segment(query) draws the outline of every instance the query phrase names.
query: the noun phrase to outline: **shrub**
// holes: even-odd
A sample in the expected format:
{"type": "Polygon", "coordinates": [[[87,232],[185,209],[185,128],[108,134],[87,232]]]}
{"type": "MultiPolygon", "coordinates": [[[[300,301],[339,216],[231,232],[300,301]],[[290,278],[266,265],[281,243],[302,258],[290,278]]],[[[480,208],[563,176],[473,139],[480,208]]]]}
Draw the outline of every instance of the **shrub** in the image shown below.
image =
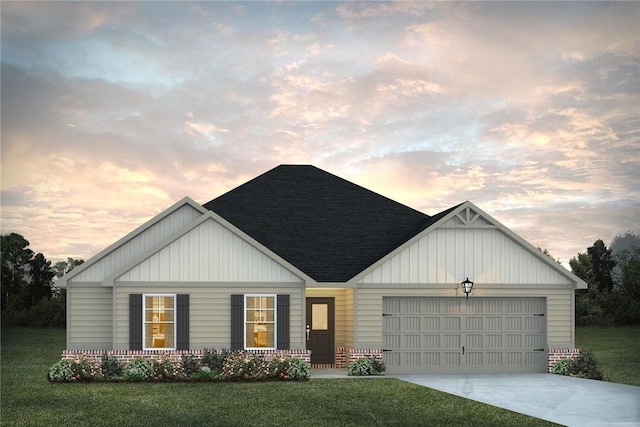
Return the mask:
{"type": "Polygon", "coordinates": [[[199,370],[191,374],[190,378],[194,380],[203,381],[210,380],[214,379],[214,375],[210,368],[208,366],[204,366],[197,369],[199,370]]]}
{"type": "Polygon", "coordinates": [[[218,374],[221,373],[224,363],[225,359],[233,354],[233,353],[226,349],[222,349],[219,353],[214,350],[204,349],[203,354],[201,361],[201,365],[209,367],[214,374],[218,374]]]}
{"type": "Polygon", "coordinates": [[[117,358],[104,353],[101,358],[101,370],[102,376],[106,379],[111,380],[116,379],[122,376],[123,369],[123,365],[117,358]]]}
{"type": "Polygon", "coordinates": [[[594,354],[588,350],[582,350],[576,359],[565,359],[555,362],[552,367],[552,372],[555,374],[571,376],[597,380],[602,380],[603,377],[594,354]]]}
{"type": "Polygon", "coordinates": [[[71,363],[69,360],[61,359],[53,365],[50,369],[48,373],[48,380],[56,382],[71,381],[71,378],[73,378],[73,373],[69,363],[71,363]]]}
{"type": "Polygon", "coordinates": [[[289,358],[288,360],[289,364],[288,369],[288,374],[291,379],[298,380],[305,380],[309,378],[310,374],[310,370],[309,365],[302,360],[295,358],[289,358]]]}
{"type": "Polygon", "coordinates": [[[348,375],[357,376],[378,375],[384,373],[386,369],[386,367],[384,363],[381,359],[373,357],[367,357],[358,359],[354,362],[348,367],[348,375]]]}
{"type": "Polygon", "coordinates": [[[21,309],[9,308],[2,310],[1,319],[3,327],[8,326],[34,327],[41,328],[47,328],[51,327],[60,328],[64,328],[66,324],[65,317],[65,303],[58,300],[41,300],[35,305],[30,307],[21,309]]]}
{"type": "Polygon", "coordinates": [[[127,381],[134,381],[149,380],[153,379],[154,375],[154,360],[150,359],[136,358],[138,359],[134,359],[125,365],[123,369],[123,378],[127,381]]]}
{"type": "Polygon", "coordinates": [[[556,361],[552,366],[552,373],[559,375],[562,375],[569,376],[572,368],[573,363],[573,359],[563,359],[556,361]]]}
{"type": "Polygon", "coordinates": [[[581,350],[579,356],[573,361],[572,368],[572,375],[583,378],[598,380],[602,380],[603,376],[597,362],[595,355],[590,350],[581,350]]]}
{"type": "Polygon", "coordinates": [[[372,360],[369,358],[362,358],[357,360],[348,366],[348,375],[355,376],[362,376],[373,375],[375,371],[374,369],[372,360]]]}
{"type": "MultiPolygon", "coordinates": [[[[187,378],[192,377],[197,374],[201,371],[201,363],[195,356],[191,355],[182,355],[181,357],[184,373],[187,378]]],[[[207,365],[207,368],[210,372],[211,370],[207,365]]]]}
{"type": "Polygon", "coordinates": [[[83,355],[78,358],[71,360],[60,360],[49,369],[49,381],[69,381],[71,382],[99,380],[103,378],[101,371],[97,363],[83,355]]]}
{"type": "Polygon", "coordinates": [[[224,361],[220,374],[220,378],[224,380],[238,380],[254,378],[257,368],[256,357],[253,355],[246,355],[242,352],[240,352],[235,355],[228,356],[224,361]]]}
{"type": "Polygon", "coordinates": [[[161,359],[157,360],[152,360],[153,375],[152,380],[163,381],[179,379],[184,379],[185,375],[183,367],[181,361],[175,361],[169,358],[162,357],[161,359]]]}
{"type": "Polygon", "coordinates": [[[384,361],[380,358],[373,357],[371,360],[372,360],[372,364],[375,372],[379,374],[383,374],[386,370],[386,367],[384,361]]]}

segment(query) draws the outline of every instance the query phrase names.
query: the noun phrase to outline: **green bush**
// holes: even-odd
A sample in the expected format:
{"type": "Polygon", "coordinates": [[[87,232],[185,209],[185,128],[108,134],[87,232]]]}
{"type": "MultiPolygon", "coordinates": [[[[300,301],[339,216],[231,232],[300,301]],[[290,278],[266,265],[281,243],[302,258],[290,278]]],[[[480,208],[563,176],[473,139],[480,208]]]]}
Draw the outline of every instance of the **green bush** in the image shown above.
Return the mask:
{"type": "Polygon", "coordinates": [[[359,376],[378,375],[384,373],[386,369],[384,362],[380,359],[373,357],[366,357],[364,358],[358,359],[354,362],[348,367],[348,375],[355,376],[359,376]]]}
{"type": "Polygon", "coordinates": [[[153,371],[153,380],[161,381],[178,380],[186,378],[184,371],[183,366],[181,361],[175,361],[169,358],[164,358],[164,357],[158,360],[153,359],[153,365],[152,363],[153,371]]]}
{"type": "Polygon", "coordinates": [[[582,350],[576,359],[564,359],[555,362],[552,367],[552,372],[555,374],[598,380],[602,380],[603,377],[595,356],[590,350],[582,350]]]}
{"type": "Polygon", "coordinates": [[[595,355],[590,350],[581,350],[579,356],[573,361],[572,368],[572,374],[578,377],[599,380],[603,379],[602,373],[598,365],[595,355]]]}
{"type": "Polygon", "coordinates": [[[348,366],[348,375],[355,376],[363,376],[374,375],[375,371],[372,360],[369,358],[362,358],[357,360],[348,366]]]}
{"type": "Polygon", "coordinates": [[[149,380],[153,379],[154,375],[154,360],[150,359],[136,358],[138,359],[134,359],[125,365],[123,369],[123,376],[124,380],[129,381],[136,381],[149,380]]]}
{"type": "Polygon", "coordinates": [[[58,382],[63,381],[67,381],[74,382],[99,380],[103,379],[100,368],[97,363],[83,355],[78,358],[71,360],[60,360],[50,368],[48,375],[50,381],[58,382]]]}
{"type": "Polygon", "coordinates": [[[371,359],[372,361],[373,367],[375,372],[381,374],[385,372],[386,371],[386,367],[384,361],[380,358],[375,358],[375,357],[371,359]]]}
{"type": "Polygon", "coordinates": [[[200,381],[206,381],[215,379],[215,377],[213,373],[210,368],[206,366],[203,366],[198,369],[198,371],[192,373],[189,378],[193,380],[200,381]]]}
{"type": "Polygon", "coordinates": [[[302,360],[295,358],[289,358],[288,360],[289,364],[288,369],[288,374],[291,379],[298,380],[305,380],[309,378],[310,374],[310,368],[308,364],[302,360]]]}
{"type": "Polygon", "coordinates": [[[217,352],[213,349],[204,349],[203,354],[201,361],[201,366],[206,366],[211,369],[214,374],[218,374],[221,372],[226,358],[232,355],[232,352],[226,349],[223,349],[219,352],[217,352]]]}
{"type": "Polygon", "coordinates": [[[224,361],[220,374],[220,378],[224,380],[238,380],[254,378],[257,370],[256,356],[248,354],[246,355],[242,352],[240,352],[235,355],[227,357],[224,361]]]}
{"type": "Polygon", "coordinates": [[[105,379],[112,380],[117,379],[122,376],[123,370],[123,365],[116,357],[110,356],[106,353],[104,353],[101,358],[101,371],[102,375],[105,379]]]}
{"type": "Polygon", "coordinates": [[[573,359],[563,359],[556,361],[552,366],[552,373],[559,375],[563,375],[568,376],[570,375],[573,363],[573,359]]]}
{"type": "Polygon", "coordinates": [[[310,375],[310,368],[304,361],[289,357],[278,357],[262,356],[238,352],[227,356],[224,360],[222,371],[218,374],[192,355],[184,355],[178,360],[163,356],[159,359],[147,358],[137,358],[124,365],[116,358],[105,353],[101,356],[101,363],[97,363],[83,355],[75,360],[60,360],[49,369],[48,376],[51,381],[87,381],[91,380],[132,381],[179,381],[184,380],[207,381],[218,380],[225,381],[262,380],[301,380],[308,379],[310,375]]]}
{"type": "MultiPolygon", "coordinates": [[[[201,361],[196,358],[195,356],[191,355],[182,355],[181,357],[184,373],[188,378],[193,376],[197,374],[201,371],[201,361]]],[[[210,368],[206,367],[210,370],[211,372],[210,368]]]]}
{"type": "Polygon", "coordinates": [[[1,319],[3,327],[13,327],[17,326],[26,327],[49,328],[54,327],[63,329],[66,325],[66,312],[64,301],[54,299],[52,300],[44,300],[40,301],[34,306],[21,309],[9,308],[2,310],[1,319]]]}
{"type": "Polygon", "coordinates": [[[52,366],[49,370],[48,374],[48,378],[50,381],[57,382],[71,381],[73,377],[73,372],[70,365],[71,363],[69,360],[61,359],[52,366]]]}

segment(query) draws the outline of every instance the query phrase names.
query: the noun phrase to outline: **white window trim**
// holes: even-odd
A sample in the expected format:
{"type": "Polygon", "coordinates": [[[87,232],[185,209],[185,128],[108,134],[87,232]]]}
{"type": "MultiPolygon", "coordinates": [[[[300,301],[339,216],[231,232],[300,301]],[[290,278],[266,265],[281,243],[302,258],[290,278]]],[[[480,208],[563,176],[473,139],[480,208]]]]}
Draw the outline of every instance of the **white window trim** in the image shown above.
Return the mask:
{"type": "Polygon", "coordinates": [[[142,319],[142,336],[143,350],[163,351],[166,350],[176,350],[177,340],[177,294],[143,294],[142,319]],[[173,297],[174,305],[173,307],[174,313],[173,329],[174,345],[173,347],[166,347],[162,348],[154,347],[147,347],[146,344],[146,297],[173,297]]]}
{"type": "Polygon", "coordinates": [[[244,294],[243,315],[243,347],[247,350],[276,350],[277,348],[277,294],[244,294]],[[274,347],[246,347],[247,341],[246,333],[247,329],[247,297],[272,297],[274,301],[274,347]]]}

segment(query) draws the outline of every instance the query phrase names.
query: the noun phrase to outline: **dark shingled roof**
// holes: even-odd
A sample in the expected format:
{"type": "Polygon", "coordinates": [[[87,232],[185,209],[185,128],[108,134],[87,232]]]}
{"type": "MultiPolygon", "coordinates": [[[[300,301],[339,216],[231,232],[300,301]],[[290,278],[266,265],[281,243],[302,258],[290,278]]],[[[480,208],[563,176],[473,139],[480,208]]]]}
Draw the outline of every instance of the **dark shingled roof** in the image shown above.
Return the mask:
{"type": "Polygon", "coordinates": [[[432,217],[359,186],[313,166],[301,165],[281,165],[206,203],[204,207],[215,212],[318,282],[345,282],[423,230],[450,210],[432,217]]]}

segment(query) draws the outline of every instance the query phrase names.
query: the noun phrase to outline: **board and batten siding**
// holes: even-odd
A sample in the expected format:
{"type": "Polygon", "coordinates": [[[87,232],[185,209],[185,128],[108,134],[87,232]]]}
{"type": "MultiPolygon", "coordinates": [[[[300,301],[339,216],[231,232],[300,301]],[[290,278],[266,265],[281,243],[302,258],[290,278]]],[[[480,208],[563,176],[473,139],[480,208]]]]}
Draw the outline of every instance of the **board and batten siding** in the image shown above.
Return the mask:
{"type": "MultiPolygon", "coordinates": [[[[383,297],[455,297],[457,290],[442,288],[435,288],[429,289],[426,284],[424,288],[393,288],[369,287],[357,289],[356,296],[357,311],[355,322],[355,348],[381,348],[383,344],[383,326],[382,322],[383,306],[383,297]]],[[[471,298],[490,297],[546,297],[547,347],[574,347],[574,339],[572,327],[573,323],[573,302],[574,290],[569,288],[547,289],[522,289],[510,288],[488,289],[474,289],[471,298]]],[[[465,298],[458,292],[459,298],[465,298]]]]}
{"type": "Polygon", "coordinates": [[[145,283],[133,284],[129,283],[123,286],[114,287],[115,297],[115,324],[114,350],[127,350],[129,346],[129,295],[153,293],[160,294],[189,294],[190,308],[189,307],[190,323],[189,342],[191,350],[208,348],[223,349],[231,349],[231,307],[230,303],[232,294],[288,294],[290,298],[290,349],[304,349],[305,344],[303,324],[304,288],[287,284],[268,283],[262,284],[219,284],[195,285],[191,283],[145,283]]]}
{"type": "Polygon", "coordinates": [[[306,297],[333,297],[335,302],[335,346],[348,348],[353,346],[353,321],[354,317],[353,296],[353,289],[349,288],[306,288],[306,297]]]}
{"type": "Polygon", "coordinates": [[[476,283],[503,283],[515,285],[543,284],[554,285],[567,285],[571,284],[568,278],[552,268],[525,248],[496,228],[481,228],[465,227],[463,228],[439,228],[432,231],[388,259],[360,279],[358,283],[385,283],[389,284],[412,283],[426,283],[449,284],[458,283],[468,277],[476,283]]]}
{"type": "Polygon", "coordinates": [[[157,252],[151,255],[116,278],[116,282],[273,282],[303,283],[302,279],[225,227],[212,218],[208,218],[157,252]]]}
{"type": "Polygon", "coordinates": [[[133,260],[141,256],[160,243],[188,225],[203,214],[189,204],[185,204],[168,215],[122,244],[96,261],[76,276],[70,279],[70,282],[101,282],[103,279],[121,269],[133,260]]]}
{"type": "Polygon", "coordinates": [[[112,348],[112,312],[112,288],[106,288],[96,284],[75,284],[67,289],[67,349],[74,350],[92,349],[99,350],[108,350],[112,348]]]}

